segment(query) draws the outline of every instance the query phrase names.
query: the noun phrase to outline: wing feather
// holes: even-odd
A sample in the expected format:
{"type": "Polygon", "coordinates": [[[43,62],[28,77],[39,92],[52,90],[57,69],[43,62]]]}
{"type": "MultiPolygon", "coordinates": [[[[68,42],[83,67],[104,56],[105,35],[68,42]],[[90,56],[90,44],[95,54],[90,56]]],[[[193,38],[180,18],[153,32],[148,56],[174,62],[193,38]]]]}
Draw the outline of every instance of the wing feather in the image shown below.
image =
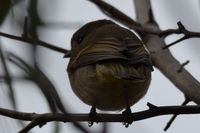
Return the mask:
{"type": "Polygon", "coordinates": [[[90,64],[98,62],[105,60],[109,60],[111,59],[127,61],[127,63],[129,63],[133,65],[139,62],[143,63],[148,66],[151,66],[150,62],[149,64],[149,59],[147,51],[144,49],[143,45],[138,43],[134,43],[134,40],[128,39],[127,38],[123,41],[119,41],[119,40],[113,37],[108,37],[97,41],[90,43],[92,44],[86,45],[82,45],[87,47],[82,48],[79,52],[74,58],[72,62],[70,62],[69,67],[71,69],[75,69],[78,67],[84,66],[90,64]],[[144,55],[146,54],[147,56],[144,55]]]}

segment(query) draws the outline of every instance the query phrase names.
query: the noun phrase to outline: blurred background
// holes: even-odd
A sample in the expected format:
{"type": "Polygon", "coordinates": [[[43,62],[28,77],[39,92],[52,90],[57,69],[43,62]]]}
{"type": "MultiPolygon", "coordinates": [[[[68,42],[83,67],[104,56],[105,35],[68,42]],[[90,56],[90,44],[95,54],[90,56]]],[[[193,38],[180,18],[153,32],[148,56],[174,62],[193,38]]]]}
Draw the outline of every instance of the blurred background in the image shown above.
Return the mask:
{"type": "MultiPolygon", "coordinates": [[[[56,90],[64,107],[71,113],[89,113],[90,107],[79,100],[72,91],[68,79],[66,69],[69,59],[63,59],[63,53],[56,52],[43,47],[34,45],[27,43],[10,39],[0,36],[0,108],[11,109],[24,112],[36,113],[55,112],[62,109],[49,104],[50,98],[46,95],[46,91],[52,91],[56,90]]],[[[21,37],[22,36],[41,40],[65,49],[70,49],[70,40],[74,32],[86,23],[94,20],[108,18],[94,5],[86,0],[10,0],[0,0],[0,32],[9,34],[21,37]]],[[[161,29],[177,28],[177,22],[181,21],[186,28],[193,31],[200,31],[200,0],[154,0],[152,2],[153,12],[158,23],[161,29]]],[[[152,81],[147,95],[140,101],[132,107],[132,112],[141,111],[147,109],[146,103],[149,102],[159,106],[176,105],[180,105],[184,100],[183,94],[165,77],[156,68],[152,74],[152,81]]],[[[194,77],[200,80],[200,74],[199,70],[200,62],[200,44],[200,39],[197,38],[184,41],[170,48],[174,56],[181,62],[190,61],[186,68],[194,77]]],[[[119,133],[124,132],[129,133],[133,132],[152,133],[158,133],[163,132],[163,129],[171,116],[161,116],[135,122],[127,129],[120,123],[108,123],[108,133],[119,133]]],[[[200,115],[180,115],[167,132],[172,133],[182,132],[180,133],[197,132],[200,130],[199,124],[200,120],[200,115]]],[[[42,128],[36,127],[30,132],[34,133],[79,133],[80,131],[75,128],[69,123],[56,123],[53,122],[45,124],[42,128]]],[[[27,122],[23,123],[19,121],[2,116],[0,116],[0,133],[15,133],[21,129],[27,122]]],[[[135,18],[135,13],[133,0],[107,0],[105,1],[116,7],[132,18],[135,18]]],[[[95,133],[101,132],[102,128],[102,124],[96,124],[92,127],[88,128],[87,123],[82,123],[86,128],[95,133]]],[[[165,39],[167,43],[173,42],[181,36],[173,35],[165,39]]]]}

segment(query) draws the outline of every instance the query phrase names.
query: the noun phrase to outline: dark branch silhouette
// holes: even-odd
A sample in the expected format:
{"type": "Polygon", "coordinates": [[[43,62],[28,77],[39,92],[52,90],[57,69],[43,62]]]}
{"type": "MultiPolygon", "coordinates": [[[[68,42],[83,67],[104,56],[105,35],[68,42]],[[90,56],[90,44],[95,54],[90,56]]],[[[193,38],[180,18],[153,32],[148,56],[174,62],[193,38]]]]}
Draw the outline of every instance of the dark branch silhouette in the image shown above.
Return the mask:
{"type": "MultiPolygon", "coordinates": [[[[164,129],[164,131],[167,131],[170,127],[171,125],[178,115],[179,114],[174,114],[171,118],[166,125],[164,129]]],[[[182,102],[182,106],[183,106],[187,105],[190,101],[189,98],[188,100],[186,96],[185,99],[183,103],[182,102]]]]}
{"type": "Polygon", "coordinates": [[[39,40],[32,39],[27,37],[28,38],[25,38],[21,37],[8,34],[1,32],[0,31],[0,36],[1,36],[15,40],[16,40],[29,43],[35,45],[43,46],[44,47],[52,50],[55,51],[65,54],[69,52],[70,51],[56,46],[52,44],[39,40]]]}
{"type": "Polygon", "coordinates": [[[178,28],[176,29],[170,29],[164,30],[159,33],[159,36],[163,37],[164,35],[164,37],[168,36],[172,34],[183,34],[190,37],[198,37],[199,39],[200,35],[200,32],[195,32],[187,30],[183,24],[179,21],[178,24],[177,22],[178,28]]]}
{"type": "MultiPolygon", "coordinates": [[[[43,113],[45,114],[29,113],[19,112],[11,110],[0,108],[0,115],[6,116],[11,118],[16,119],[27,121],[31,121],[31,123],[19,132],[24,133],[29,131],[36,126],[38,126],[42,127],[45,123],[53,121],[68,122],[86,122],[90,121],[89,114],[72,114],[52,113],[43,113]]],[[[149,109],[143,111],[132,113],[129,118],[132,121],[137,121],[162,115],[179,114],[200,114],[200,106],[196,105],[180,106],[156,106],[149,103],[148,102],[149,109]]],[[[94,119],[95,122],[122,122],[126,121],[126,116],[125,118],[123,114],[97,114],[97,115],[94,119]]]]}

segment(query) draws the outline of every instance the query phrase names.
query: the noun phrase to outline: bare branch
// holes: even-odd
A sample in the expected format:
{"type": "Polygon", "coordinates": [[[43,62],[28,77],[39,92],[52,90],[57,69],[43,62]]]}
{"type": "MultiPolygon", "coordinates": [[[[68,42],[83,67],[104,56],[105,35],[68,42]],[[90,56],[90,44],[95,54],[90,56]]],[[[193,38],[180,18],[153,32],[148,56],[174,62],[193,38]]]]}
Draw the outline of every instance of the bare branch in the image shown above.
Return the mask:
{"type": "Polygon", "coordinates": [[[183,37],[167,45],[162,48],[165,49],[166,49],[184,40],[189,39],[187,36],[183,36],[183,37]]]}
{"type": "Polygon", "coordinates": [[[12,105],[15,110],[17,109],[17,104],[16,106],[14,91],[11,78],[10,73],[8,69],[8,68],[5,58],[3,54],[4,54],[2,48],[0,44],[0,56],[2,67],[5,73],[5,82],[7,83],[9,90],[9,97],[11,101],[12,105]]]}
{"type": "Polygon", "coordinates": [[[40,124],[34,119],[27,125],[27,126],[18,132],[19,133],[27,133],[28,132],[33,128],[38,125],[40,124]]]}
{"type": "Polygon", "coordinates": [[[28,17],[26,15],[25,18],[23,28],[22,38],[27,38],[28,36],[28,17]]]}
{"type": "Polygon", "coordinates": [[[185,29],[185,28],[180,21],[177,23],[179,27],[178,29],[171,29],[163,30],[163,31],[159,29],[153,29],[140,24],[150,23],[154,23],[155,24],[156,22],[150,5],[150,1],[146,2],[142,1],[138,2],[140,1],[135,0],[137,6],[137,2],[144,6],[144,7],[146,6],[148,8],[138,8],[136,5],[136,12],[141,12],[139,13],[144,15],[136,15],[139,22],[134,21],[134,20],[123,13],[116,8],[109,4],[104,1],[98,0],[88,0],[91,2],[98,6],[98,7],[104,14],[113,19],[119,22],[136,31],[140,33],[142,32],[148,34],[152,34],[162,36],[160,37],[165,36],[173,34],[179,34],[183,33],[186,37],[184,39],[200,37],[200,32],[193,32],[185,29]],[[143,16],[146,15],[145,17],[143,16]],[[142,16],[144,17],[141,17],[142,16]]]}
{"type": "Polygon", "coordinates": [[[172,29],[164,31],[163,31],[158,35],[161,36],[165,36],[165,37],[171,34],[183,34],[185,35],[181,38],[177,40],[172,43],[165,46],[162,48],[164,49],[168,48],[184,40],[191,38],[198,38],[200,37],[200,33],[198,32],[193,32],[186,29],[183,24],[179,21],[177,24],[178,25],[178,29],[172,29]]]}
{"type": "MultiPolygon", "coordinates": [[[[178,115],[176,114],[175,116],[174,114],[166,125],[164,129],[164,131],[167,131],[175,119],[178,115]]],[[[189,98],[188,100],[186,96],[185,99],[183,103],[182,102],[182,106],[183,106],[187,105],[190,101],[189,98]]]]}
{"type": "Polygon", "coordinates": [[[150,0],[144,1],[145,0],[138,1],[140,0],[134,0],[135,4],[136,16],[138,22],[142,24],[145,24],[152,21],[149,20],[151,19],[153,15],[152,10],[150,3],[150,0]],[[141,8],[141,6],[138,7],[137,5],[142,5],[143,6],[145,7],[141,8]]]}
{"type": "Polygon", "coordinates": [[[130,24],[130,23],[135,26],[140,26],[140,24],[135,21],[134,20],[123,13],[116,8],[112,6],[104,1],[98,0],[88,0],[93,3],[104,13],[111,18],[116,19],[119,21],[121,21],[126,22],[130,24]]]}
{"type": "MultiPolygon", "coordinates": [[[[172,83],[190,99],[195,102],[195,103],[200,104],[200,96],[199,98],[200,92],[200,84],[188,71],[183,68],[181,73],[176,72],[180,67],[181,65],[173,56],[169,50],[169,49],[162,50],[162,48],[166,46],[166,44],[163,37],[161,38],[156,35],[151,34],[147,34],[141,37],[143,38],[144,43],[152,54],[151,55],[154,66],[158,68],[172,83]]],[[[141,8],[145,10],[143,11],[149,11],[146,9],[151,9],[149,4],[149,0],[134,0],[138,2],[135,3],[136,8],[141,8]]],[[[160,30],[157,24],[151,23],[146,23],[145,26],[155,31],[159,31],[160,30]]],[[[138,12],[136,9],[137,16],[146,17],[148,18],[144,19],[141,19],[140,23],[142,23],[141,21],[149,18],[148,14],[150,13],[146,12],[138,12]]],[[[179,27],[183,30],[184,28],[179,23],[179,27]]]]}
{"type": "MultiPolygon", "coordinates": [[[[45,123],[53,121],[68,122],[75,122],[79,121],[86,122],[90,121],[89,114],[72,114],[52,113],[46,113],[42,114],[30,113],[19,112],[11,110],[0,108],[0,115],[1,115],[15,119],[17,119],[27,121],[31,121],[27,128],[20,131],[28,131],[34,127],[37,126],[43,126],[45,123]]],[[[148,109],[143,111],[132,113],[129,118],[132,121],[137,121],[162,115],[179,114],[199,114],[200,112],[200,106],[196,105],[180,106],[157,106],[150,104],[148,104],[152,106],[148,109]]],[[[126,121],[126,116],[125,118],[123,114],[97,114],[95,118],[94,117],[94,121],[99,122],[122,122],[126,121]]]]}
{"type": "Polygon", "coordinates": [[[104,124],[103,122],[102,133],[108,133],[108,123],[105,122],[104,124]]]}
{"type": "Polygon", "coordinates": [[[182,63],[180,67],[180,68],[176,71],[180,73],[181,71],[182,73],[182,70],[184,67],[185,66],[191,61],[187,60],[186,62],[182,63]]]}
{"type": "Polygon", "coordinates": [[[35,45],[43,46],[44,47],[52,50],[55,51],[62,53],[64,53],[64,54],[69,52],[70,51],[56,46],[52,44],[39,40],[35,40],[30,38],[24,38],[17,36],[12,35],[1,32],[0,31],[0,36],[1,36],[15,40],[16,40],[29,43],[35,45]]]}
{"type": "MultiPolygon", "coordinates": [[[[23,75],[19,76],[13,76],[11,77],[11,81],[30,81],[31,79],[31,78],[27,76],[21,76],[23,75]]],[[[2,82],[6,82],[7,76],[3,75],[0,75],[0,84],[2,82]]]]}
{"type": "Polygon", "coordinates": [[[163,37],[164,36],[165,37],[172,34],[183,34],[189,38],[198,37],[199,39],[200,35],[200,32],[195,32],[187,30],[183,24],[179,21],[178,24],[177,22],[178,28],[176,29],[170,29],[164,30],[159,33],[159,36],[163,37]]]}
{"type": "Polygon", "coordinates": [[[159,35],[161,31],[159,30],[154,30],[147,28],[149,27],[144,27],[139,23],[135,21],[116,8],[112,6],[104,1],[100,0],[88,0],[98,6],[101,11],[106,15],[111,18],[117,21],[134,30],[138,32],[139,33],[149,33],[159,35]]]}
{"type": "MultiPolygon", "coordinates": [[[[9,60],[16,65],[26,72],[31,80],[35,82],[43,93],[48,102],[49,105],[51,109],[54,113],[57,113],[57,108],[58,106],[59,110],[66,114],[67,114],[67,111],[62,102],[58,94],[56,89],[49,79],[48,78],[39,68],[39,67],[34,68],[32,67],[20,58],[19,57],[15,55],[10,53],[9,56],[9,60]]],[[[74,122],[72,120],[70,121],[74,123],[72,123],[76,128],[85,133],[89,133],[80,123],[74,122]]],[[[22,133],[29,130],[34,127],[33,125],[37,124],[37,120],[34,120],[34,122],[31,122],[28,126],[23,129],[22,128],[22,133]]]]}
{"type": "Polygon", "coordinates": [[[66,111],[66,110],[59,96],[55,87],[51,81],[48,78],[40,69],[39,67],[35,66],[35,68],[34,68],[28,64],[22,59],[15,55],[11,53],[9,53],[8,56],[10,61],[15,64],[15,65],[19,67],[26,72],[30,79],[36,83],[44,95],[48,102],[50,108],[53,113],[57,112],[57,106],[64,114],[66,111]]]}

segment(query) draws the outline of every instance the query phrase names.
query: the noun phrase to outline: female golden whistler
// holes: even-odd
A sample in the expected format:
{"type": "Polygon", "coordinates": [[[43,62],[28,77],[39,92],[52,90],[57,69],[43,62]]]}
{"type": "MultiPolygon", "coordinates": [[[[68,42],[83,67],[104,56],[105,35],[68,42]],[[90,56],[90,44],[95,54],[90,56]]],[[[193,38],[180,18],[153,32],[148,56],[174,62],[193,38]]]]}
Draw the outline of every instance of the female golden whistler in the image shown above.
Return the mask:
{"type": "Polygon", "coordinates": [[[76,32],[74,34],[71,41],[71,56],[67,70],[72,88],[75,94],[85,103],[92,106],[94,110],[96,108],[101,110],[105,110],[112,111],[125,109],[129,111],[131,106],[141,99],[146,93],[150,84],[152,67],[150,56],[148,52],[142,43],[135,34],[128,30],[120,26],[109,20],[96,20],[98,21],[91,22],[85,25],[76,32]]]}

